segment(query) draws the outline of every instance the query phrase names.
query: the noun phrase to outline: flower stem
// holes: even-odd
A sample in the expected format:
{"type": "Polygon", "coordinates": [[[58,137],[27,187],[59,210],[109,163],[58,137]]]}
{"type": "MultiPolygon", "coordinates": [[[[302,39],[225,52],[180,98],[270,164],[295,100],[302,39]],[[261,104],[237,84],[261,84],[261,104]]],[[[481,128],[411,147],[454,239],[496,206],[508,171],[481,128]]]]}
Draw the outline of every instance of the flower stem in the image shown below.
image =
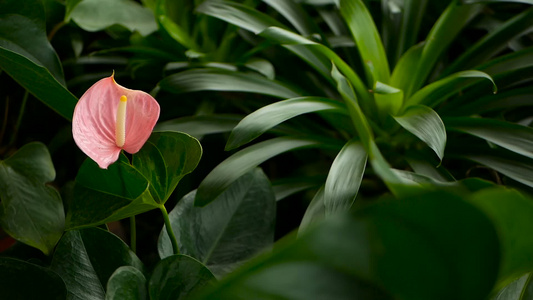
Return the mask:
{"type": "Polygon", "coordinates": [[[134,253],[137,253],[136,240],[137,240],[136,227],[136,223],[135,216],[131,216],[130,219],[130,247],[134,253]]]}
{"type": "Polygon", "coordinates": [[[161,203],[160,207],[163,217],[165,223],[165,227],[168,235],[172,244],[174,254],[180,254],[179,249],[176,237],[171,226],[171,225],[168,213],[164,205],[162,204],[161,203]]]}

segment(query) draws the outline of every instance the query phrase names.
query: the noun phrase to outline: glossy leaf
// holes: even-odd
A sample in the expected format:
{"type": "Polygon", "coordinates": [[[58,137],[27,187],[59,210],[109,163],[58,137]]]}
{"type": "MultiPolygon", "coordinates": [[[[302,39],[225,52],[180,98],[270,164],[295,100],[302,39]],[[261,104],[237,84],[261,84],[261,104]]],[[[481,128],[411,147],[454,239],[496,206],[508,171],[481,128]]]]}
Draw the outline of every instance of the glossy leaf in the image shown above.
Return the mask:
{"type": "Polygon", "coordinates": [[[140,172],[130,165],[125,156],[121,155],[119,161],[109,166],[107,170],[101,169],[91,159],[86,159],[79,170],[74,188],[74,196],[67,212],[66,227],[70,229],[89,226],[93,226],[123,219],[155,208],[159,208],[159,204],[154,200],[150,194],[148,181],[140,172]]]}
{"type": "Polygon", "coordinates": [[[0,257],[0,295],[5,299],[46,299],[61,300],[66,299],[67,291],[65,284],[59,276],[54,272],[48,269],[20,260],[4,257],[0,257]]]}
{"type": "Polygon", "coordinates": [[[115,24],[121,25],[127,28],[131,31],[137,31],[145,36],[157,30],[157,25],[155,21],[154,16],[150,10],[141,6],[139,3],[129,0],[116,0],[112,1],[102,0],[83,0],[70,11],[69,17],[79,26],[83,29],[90,32],[103,30],[115,24]]]}
{"type": "Polygon", "coordinates": [[[273,127],[283,122],[299,115],[312,112],[327,111],[341,113],[346,109],[341,103],[326,98],[314,97],[299,97],[280,101],[263,107],[247,116],[238,123],[232,131],[230,136],[226,145],[226,150],[231,150],[249,142],[256,138],[273,127]]]}
{"type": "Polygon", "coordinates": [[[394,116],[394,118],[400,125],[423,141],[436,153],[440,160],[443,159],[447,136],[444,124],[438,114],[429,107],[421,105],[410,106],[401,116],[394,116]]]}
{"type": "Polygon", "coordinates": [[[478,118],[449,118],[445,120],[446,124],[450,129],[457,130],[476,136],[483,139],[519,154],[532,158],[533,158],[533,129],[529,127],[523,126],[517,124],[490,119],[478,118]]]}
{"type": "Polygon", "coordinates": [[[366,166],[367,158],[367,154],[361,142],[357,140],[351,140],[343,147],[336,157],[331,166],[325,183],[324,194],[323,196],[324,200],[325,212],[327,217],[337,213],[348,211],[354,202],[359,190],[366,166]]]}
{"type": "Polygon", "coordinates": [[[486,73],[479,71],[471,70],[469,71],[465,71],[459,72],[437,81],[430,84],[421,89],[405,101],[404,108],[415,105],[422,104],[430,107],[434,107],[449,97],[470,86],[478,82],[483,78],[490,80],[493,85],[492,93],[497,94],[497,87],[492,77],[486,73]]]}
{"type": "Polygon", "coordinates": [[[378,81],[376,81],[373,88],[375,101],[377,108],[378,114],[383,122],[390,115],[396,115],[400,110],[402,106],[404,96],[403,91],[394,87],[390,86],[378,81]]]}
{"type": "Polygon", "coordinates": [[[477,162],[484,165],[517,181],[530,187],[533,187],[533,160],[525,158],[521,159],[507,157],[486,151],[489,153],[475,154],[467,154],[462,156],[465,158],[477,162]]]}
{"type": "MultiPolygon", "coordinates": [[[[211,203],[204,207],[194,207],[194,200],[197,192],[192,192],[181,199],[169,215],[172,226],[177,238],[181,253],[196,258],[208,267],[217,277],[221,277],[243,262],[259,252],[269,248],[274,240],[274,226],[276,214],[275,198],[268,179],[260,169],[255,169],[241,177],[233,183],[211,203]]],[[[161,259],[173,255],[173,248],[164,227],[159,238],[158,249],[161,259]]]]}
{"type": "Polygon", "coordinates": [[[372,84],[376,81],[380,81],[384,83],[388,83],[390,79],[390,72],[387,57],[380,36],[370,13],[362,0],[339,0],[339,10],[350,30],[359,50],[367,76],[367,80],[372,84]]]}
{"type": "Polygon", "coordinates": [[[89,229],[67,231],[56,248],[50,268],[60,275],[67,286],[68,294],[68,299],[104,299],[105,295],[105,289],[109,279],[116,269],[122,266],[131,266],[143,271],[143,264],[124,242],[114,235],[108,232],[98,228],[87,228],[89,229]]]}
{"type": "Polygon", "coordinates": [[[494,225],[498,232],[501,242],[502,259],[499,275],[499,284],[508,283],[533,269],[533,259],[531,256],[533,249],[533,240],[529,237],[531,233],[527,229],[533,227],[533,220],[530,218],[533,213],[533,203],[530,198],[525,197],[516,191],[508,189],[495,188],[480,191],[476,193],[471,197],[470,202],[477,206],[493,220],[494,225]]]}
{"type": "Polygon", "coordinates": [[[21,148],[13,155],[5,160],[0,160],[0,222],[2,229],[14,238],[33,247],[37,248],[47,255],[51,253],[63,233],[65,222],[63,203],[58,191],[49,185],[55,178],[56,174],[50,155],[46,146],[40,143],[30,143],[21,148]]]}
{"type": "Polygon", "coordinates": [[[442,13],[437,21],[434,25],[426,38],[423,50],[417,67],[414,72],[409,85],[404,91],[407,99],[422,87],[430,74],[441,55],[449,46],[468,22],[481,11],[482,6],[478,5],[463,5],[457,1],[451,1],[446,10],[442,13]]]}
{"type": "Polygon", "coordinates": [[[474,67],[503,51],[511,40],[529,31],[533,25],[533,8],[529,8],[521,13],[516,15],[499,26],[493,31],[488,34],[467,50],[446,69],[443,75],[452,73],[461,70],[474,67]]]}
{"type": "Polygon", "coordinates": [[[354,212],[348,215],[334,217],[310,229],[296,239],[288,239],[281,241],[275,250],[251,261],[201,295],[198,299],[250,299],[259,294],[265,299],[353,299],[358,296],[362,299],[392,299],[375,286],[381,287],[396,298],[417,300],[428,299],[486,299],[497,277],[499,259],[498,236],[491,222],[486,215],[456,195],[439,191],[431,193],[383,202],[354,212]],[[412,287],[411,282],[418,282],[416,289],[412,287]],[[383,251],[383,249],[394,249],[394,251],[383,251]]]}
{"type": "Polygon", "coordinates": [[[309,14],[304,10],[300,4],[294,1],[267,0],[262,0],[281,14],[285,17],[285,19],[291,23],[293,27],[297,29],[301,34],[305,36],[320,33],[320,30],[316,22],[314,22],[309,14]]]}
{"type": "Polygon", "coordinates": [[[505,73],[522,69],[533,66],[533,48],[529,47],[522,50],[499,56],[477,67],[478,70],[491,74],[491,76],[505,75],[505,73]]]}
{"type": "Polygon", "coordinates": [[[182,93],[209,90],[222,91],[250,92],[268,95],[280,98],[291,98],[300,96],[300,92],[293,89],[280,82],[267,79],[261,76],[256,76],[244,73],[219,69],[192,69],[171,75],[163,79],[159,84],[162,89],[178,94],[182,93]]]}
{"type": "Polygon", "coordinates": [[[149,181],[151,195],[156,202],[163,204],[167,201],[181,179],[186,175],[192,172],[198,164],[202,155],[202,149],[198,140],[191,136],[180,132],[154,132],[140,152],[133,156],[133,166],[149,181]]]}
{"type": "Polygon", "coordinates": [[[305,148],[316,147],[337,148],[338,145],[334,143],[325,143],[312,139],[289,137],[279,137],[252,145],[234,154],[225,160],[213,169],[199,185],[195,201],[195,206],[204,206],[213,201],[238,178],[268,159],[285,152],[305,148]]]}
{"type": "Polygon", "coordinates": [[[141,271],[134,267],[130,266],[121,266],[112,274],[107,283],[106,294],[106,300],[119,300],[123,299],[140,300],[146,300],[148,295],[147,290],[147,282],[145,277],[141,271]]]}
{"type": "Polygon", "coordinates": [[[298,235],[299,235],[308,230],[313,226],[326,218],[326,210],[324,200],[324,186],[322,186],[317,192],[309,204],[302,218],[300,225],[298,229],[298,235]]]}
{"type": "Polygon", "coordinates": [[[402,55],[395,67],[391,76],[390,85],[401,90],[406,91],[409,87],[412,82],[412,75],[413,70],[417,68],[418,64],[424,48],[424,43],[420,43],[413,46],[406,52],[402,55]]]}
{"type": "Polygon", "coordinates": [[[57,55],[48,40],[46,34],[45,15],[42,3],[35,0],[24,2],[10,0],[0,3],[0,35],[2,39],[0,43],[0,68],[8,74],[27,90],[66,119],[70,120],[77,100],[65,87],[62,68],[57,55]]]}
{"type": "Polygon", "coordinates": [[[177,131],[186,133],[198,139],[205,135],[210,134],[229,132],[236,126],[243,117],[240,115],[201,115],[178,118],[158,123],[154,129],[156,131],[177,131]]]}
{"type": "Polygon", "coordinates": [[[518,3],[531,4],[533,5],[533,0],[462,0],[463,2],[468,4],[483,3],[488,3],[495,2],[493,3],[502,2],[514,2],[518,3]]]}
{"type": "Polygon", "coordinates": [[[161,260],[156,266],[149,281],[149,294],[151,299],[170,300],[187,299],[194,293],[208,285],[215,279],[211,272],[203,265],[193,258],[183,255],[173,255],[161,260]]]}
{"type": "Polygon", "coordinates": [[[532,275],[533,274],[529,273],[517,279],[506,286],[495,295],[491,300],[525,300],[529,299],[533,297],[533,286],[532,275]]]}

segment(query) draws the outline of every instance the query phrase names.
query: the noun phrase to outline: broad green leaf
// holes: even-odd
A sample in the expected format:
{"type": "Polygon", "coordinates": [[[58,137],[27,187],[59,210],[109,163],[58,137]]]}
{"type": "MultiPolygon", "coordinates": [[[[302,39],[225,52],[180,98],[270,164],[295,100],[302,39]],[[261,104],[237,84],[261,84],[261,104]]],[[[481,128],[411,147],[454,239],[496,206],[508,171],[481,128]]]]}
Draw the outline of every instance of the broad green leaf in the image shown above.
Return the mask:
{"type": "Polygon", "coordinates": [[[532,199],[525,197],[518,192],[514,190],[499,188],[493,188],[480,191],[471,196],[470,201],[490,217],[500,237],[502,255],[501,266],[499,274],[499,285],[506,284],[532,270],[533,270],[533,258],[530,256],[533,251],[533,239],[530,238],[530,231],[527,229],[533,227],[533,220],[531,216],[533,213],[533,204],[532,199]]]}
{"type": "Polygon", "coordinates": [[[143,273],[135,267],[129,266],[122,266],[114,271],[107,283],[106,296],[105,300],[120,300],[124,299],[139,300],[143,300],[148,299],[147,286],[147,282],[143,273]]]}
{"type": "MultiPolygon", "coordinates": [[[[268,179],[261,170],[257,168],[242,176],[234,182],[210,204],[204,207],[194,207],[194,200],[197,192],[192,192],[181,199],[169,215],[180,249],[180,253],[196,258],[208,267],[219,278],[228,273],[243,262],[259,252],[268,249],[274,241],[274,228],[276,213],[276,202],[268,179]]],[[[161,259],[173,255],[173,248],[164,227],[159,237],[158,250],[161,259]]]]}
{"type": "Polygon", "coordinates": [[[530,187],[533,187],[533,160],[525,158],[521,159],[516,158],[514,159],[489,153],[475,154],[467,154],[462,156],[465,158],[477,162],[484,165],[517,181],[530,187]]]}
{"type": "Polygon", "coordinates": [[[54,271],[59,274],[67,286],[68,295],[68,299],[104,299],[105,295],[105,288],[111,276],[116,269],[122,266],[131,266],[143,271],[143,264],[124,242],[111,233],[98,228],[87,228],[89,229],[67,231],[59,243],[55,251],[50,268],[54,271]]]}
{"type": "Polygon", "coordinates": [[[159,208],[160,204],[155,201],[150,194],[148,181],[140,172],[130,165],[126,157],[122,154],[118,161],[110,166],[107,170],[100,169],[96,163],[88,158],[81,166],[77,176],[74,188],[74,196],[67,212],[66,227],[70,229],[81,227],[93,226],[119,220],[145,212],[155,208],[159,208]]]}
{"type": "Polygon", "coordinates": [[[530,31],[533,25],[533,7],[532,7],[506,21],[484,37],[466,51],[458,58],[444,71],[442,75],[446,75],[461,70],[472,68],[489,59],[495,55],[501,52],[508,47],[508,43],[513,39],[521,35],[530,31]]]}
{"type": "Polygon", "coordinates": [[[163,204],[167,201],[181,179],[186,175],[192,172],[198,164],[202,155],[202,148],[198,140],[186,133],[166,131],[168,132],[154,132],[140,151],[133,155],[133,166],[148,180],[151,194],[156,202],[163,204]]]}
{"type": "Polygon", "coordinates": [[[282,200],[294,194],[310,189],[317,188],[325,182],[326,175],[306,176],[305,175],[300,177],[288,178],[279,179],[272,182],[272,188],[276,198],[276,202],[282,200]]]}
{"type": "Polygon", "coordinates": [[[442,161],[446,144],[446,130],[443,122],[437,113],[432,109],[426,106],[420,105],[411,106],[405,110],[402,115],[393,117],[400,125],[426,143],[437,155],[441,161],[442,161]]]}
{"type": "MultiPolygon", "coordinates": [[[[34,64],[42,67],[48,70],[59,83],[65,85],[62,67],[58,57],[55,51],[47,38],[44,7],[41,1],[35,0],[30,0],[23,2],[12,0],[7,0],[0,2],[0,48],[2,52],[9,51],[19,54],[34,64]]],[[[1,69],[5,69],[4,63],[0,63],[1,69]]],[[[5,66],[9,66],[8,62],[5,66]]]]}
{"type": "Polygon", "coordinates": [[[198,139],[204,135],[229,132],[236,126],[243,117],[240,115],[228,115],[218,114],[216,115],[201,115],[178,118],[158,123],[154,129],[157,131],[178,131],[186,133],[198,139]]]}
{"type": "Polygon", "coordinates": [[[66,299],[67,295],[65,284],[59,276],[54,272],[46,268],[23,261],[5,257],[0,257],[0,294],[3,299],[46,299],[61,300],[66,299]]]}
{"type": "Polygon", "coordinates": [[[384,83],[388,83],[390,79],[390,72],[387,57],[380,36],[370,13],[362,0],[339,0],[339,9],[353,36],[362,59],[369,84],[371,85],[376,81],[380,81],[384,83]]]}
{"type": "Polygon", "coordinates": [[[528,157],[533,159],[533,129],[529,127],[507,122],[500,121],[492,119],[474,118],[447,118],[445,121],[447,127],[453,130],[459,130],[486,140],[514,152],[528,157]]]}
{"type": "Polygon", "coordinates": [[[533,66],[533,47],[529,47],[522,50],[510,53],[505,55],[499,56],[477,67],[478,70],[485,72],[493,76],[502,75],[507,72],[514,71],[528,67],[533,66]]]}
{"type": "Polygon", "coordinates": [[[73,10],[82,0],[65,0],[65,3],[66,9],[64,21],[67,22],[69,22],[71,18],[70,15],[73,10]]]}
{"type": "Polygon", "coordinates": [[[300,235],[304,232],[308,230],[313,226],[326,218],[326,210],[324,200],[324,186],[322,186],[317,192],[309,204],[302,218],[300,225],[298,229],[298,235],[300,235]]]}
{"type": "Polygon", "coordinates": [[[473,70],[468,71],[462,71],[441,79],[430,84],[421,89],[409,98],[407,100],[404,104],[404,108],[415,105],[422,104],[430,107],[434,107],[449,97],[470,86],[478,82],[484,78],[492,82],[493,86],[492,93],[497,94],[497,87],[493,78],[488,74],[484,72],[473,70]]]}
{"type": "Polygon", "coordinates": [[[295,1],[277,0],[262,0],[277,11],[298,30],[298,32],[305,36],[307,36],[320,33],[320,30],[316,22],[312,20],[310,15],[295,1]]]}
{"type": "Polygon", "coordinates": [[[37,248],[47,255],[51,253],[64,231],[65,219],[63,204],[58,191],[49,185],[55,178],[56,174],[50,155],[46,146],[40,143],[31,143],[22,147],[13,155],[5,160],[0,160],[0,222],[2,229],[14,238],[28,245],[37,248]]]}
{"type": "Polygon", "coordinates": [[[270,158],[285,152],[300,149],[314,147],[336,148],[339,146],[335,142],[329,141],[329,142],[306,138],[286,137],[279,137],[258,143],[237,152],[225,160],[213,169],[199,185],[195,201],[195,206],[204,206],[213,201],[238,178],[270,158]]]}
{"type": "Polygon", "coordinates": [[[533,284],[532,275],[533,274],[529,273],[517,279],[506,286],[495,295],[491,300],[525,300],[533,298],[533,284]]]}
{"type": "Polygon", "coordinates": [[[398,199],[392,199],[353,212],[347,215],[339,215],[331,218],[306,231],[296,239],[290,238],[280,241],[272,253],[267,253],[252,260],[201,294],[197,299],[254,299],[259,295],[265,299],[393,299],[375,287],[380,287],[398,299],[422,300],[469,299],[486,299],[496,279],[500,257],[497,233],[488,217],[479,210],[456,195],[441,191],[398,199]],[[414,288],[411,282],[418,282],[414,288]]]}
{"type": "Polygon", "coordinates": [[[423,48],[417,68],[412,71],[413,76],[410,80],[410,85],[404,91],[406,98],[408,98],[416,92],[423,86],[441,55],[445,51],[467,23],[480,12],[483,6],[479,5],[462,5],[459,1],[453,0],[434,25],[425,40],[424,48],[423,48]]]}
{"type": "Polygon", "coordinates": [[[325,98],[317,97],[299,97],[280,101],[263,107],[247,116],[238,123],[232,131],[230,136],[226,145],[226,150],[230,150],[238,147],[251,141],[278,124],[302,114],[313,112],[326,111],[331,111],[341,113],[346,109],[340,102],[325,98]]]}
{"type": "Polygon", "coordinates": [[[111,1],[105,0],[83,0],[72,9],[69,16],[75,23],[83,29],[91,32],[103,30],[113,25],[121,25],[127,28],[131,31],[139,31],[144,37],[157,30],[157,25],[154,16],[150,10],[141,6],[139,3],[131,0],[115,0],[111,1]]]}
{"type": "Polygon", "coordinates": [[[193,69],[170,75],[162,80],[158,85],[163,89],[175,93],[181,93],[210,90],[221,91],[232,91],[258,93],[280,98],[291,98],[300,96],[300,92],[280,82],[268,79],[261,76],[239,72],[217,69],[193,69]]]}
{"type": "Polygon", "coordinates": [[[212,16],[223,20],[229,23],[257,34],[267,28],[273,26],[284,27],[279,21],[248,6],[234,2],[222,0],[207,0],[196,8],[197,12],[212,16]]]}
{"type": "Polygon", "coordinates": [[[405,158],[410,167],[412,168],[415,173],[426,176],[436,181],[445,182],[455,181],[455,178],[442,166],[435,167],[440,163],[434,159],[433,156],[427,155],[430,154],[425,152],[419,151],[408,151],[405,158]]]}
{"type": "Polygon", "coordinates": [[[337,155],[331,166],[325,183],[324,194],[323,196],[326,216],[329,217],[334,214],[344,212],[349,210],[356,198],[365,170],[367,159],[367,154],[361,142],[357,140],[349,140],[337,155]]]}
{"type": "Polygon", "coordinates": [[[376,81],[373,88],[374,93],[374,97],[380,119],[384,122],[389,115],[396,115],[402,107],[404,98],[403,91],[394,87],[390,86],[378,81],[376,81]]]}
{"type": "MultiPolygon", "coordinates": [[[[276,27],[270,27],[258,34],[272,42],[275,42],[295,50],[301,48],[293,48],[296,47],[305,47],[317,52],[331,61],[346,77],[355,90],[356,94],[362,101],[361,105],[365,108],[365,111],[371,111],[372,100],[365,85],[351,67],[342,60],[334,51],[327,47],[284,29],[276,27]]],[[[331,75],[331,63],[323,67],[328,68],[322,71],[327,72],[328,79],[331,75]]]]}
{"type": "Polygon", "coordinates": [[[45,18],[44,9],[40,1],[32,0],[24,2],[10,0],[0,3],[0,68],[41,101],[67,119],[71,119],[77,99],[66,89],[61,65],[57,55],[46,37],[45,18]]]}
{"type": "Polygon", "coordinates": [[[188,299],[194,293],[208,285],[215,279],[211,272],[202,264],[193,258],[183,255],[173,255],[161,260],[156,266],[149,281],[149,294],[151,299],[168,300],[188,299]]]}

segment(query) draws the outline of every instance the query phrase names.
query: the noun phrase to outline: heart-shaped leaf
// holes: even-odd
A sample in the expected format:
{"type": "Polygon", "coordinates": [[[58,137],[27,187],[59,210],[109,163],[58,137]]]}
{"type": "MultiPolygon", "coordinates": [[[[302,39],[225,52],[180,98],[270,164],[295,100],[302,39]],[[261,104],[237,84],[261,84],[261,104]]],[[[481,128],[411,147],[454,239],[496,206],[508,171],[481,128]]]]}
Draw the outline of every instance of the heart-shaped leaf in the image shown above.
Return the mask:
{"type": "MultiPolygon", "coordinates": [[[[270,247],[274,239],[274,225],[276,213],[275,198],[268,179],[260,169],[257,168],[241,177],[211,203],[204,207],[194,207],[194,200],[197,192],[191,192],[179,201],[175,208],[169,214],[171,224],[177,238],[181,253],[189,255],[206,264],[213,273],[219,277],[229,272],[237,265],[249,258],[256,253],[270,247]]],[[[162,258],[172,255],[173,251],[172,246],[164,227],[160,235],[158,247],[159,253],[162,258]]]]}
{"type": "Polygon", "coordinates": [[[191,296],[191,294],[206,286],[215,279],[211,272],[203,265],[196,260],[188,256],[182,255],[173,255],[162,260],[156,265],[149,282],[149,293],[151,299],[168,300],[174,300],[185,299],[191,296]]]}
{"type": "Polygon", "coordinates": [[[131,266],[142,271],[144,268],[142,263],[139,259],[129,248],[125,243],[116,236],[104,230],[97,228],[90,228],[81,230],[73,230],[66,232],[57,247],[52,260],[51,269],[58,273],[66,284],[69,296],[68,299],[103,299],[105,296],[105,288],[109,279],[115,270],[122,266],[131,266]]]}
{"type": "Polygon", "coordinates": [[[0,223],[3,229],[13,237],[24,243],[37,248],[47,255],[51,252],[61,237],[65,224],[65,219],[63,203],[57,190],[47,184],[55,179],[55,172],[48,149],[42,143],[30,143],[21,148],[12,156],[5,160],[0,162],[0,199],[2,200],[0,208],[0,223]]]}
{"type": "Polygon", "coordinates": [[[147,282],[143,273],[135,267],[129,266],[121,266],[111,276],[107,284],[106,300],[119,300],[123,299],[140,300],[146,300],[148,295],[147,290],[147,282]]]}
{"type": "Polygon", "coordinates": [[[202,155],[202,149],[198,140],[186,133],[166,131],[168,132],[154,132],[140,151],[133,156],[133,166],[149,180],[151,193],[155,201],[162,204],[168,199],[181,179],[186,175],[192,172],[198,164],[202,155]]]}

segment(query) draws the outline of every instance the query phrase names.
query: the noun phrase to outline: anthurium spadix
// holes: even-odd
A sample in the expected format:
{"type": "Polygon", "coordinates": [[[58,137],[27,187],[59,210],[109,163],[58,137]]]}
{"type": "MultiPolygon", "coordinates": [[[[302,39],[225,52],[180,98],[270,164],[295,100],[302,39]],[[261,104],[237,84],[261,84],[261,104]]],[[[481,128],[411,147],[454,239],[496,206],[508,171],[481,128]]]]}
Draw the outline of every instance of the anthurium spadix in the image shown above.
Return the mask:
{"type": "Polygon", "coordinates": [[[149,137],[159,117],[160,109],[158,102],[151,96],[143,91],[127,89],[116,83],[112,75],[97,82],[84,93],[76,105],[73,116],[72,124],[73,138],[80,149],[98,164],[100,168],[106,169],[111,164],[117,160],[122,149],[131,154],[138,152],[149,137]]]}

